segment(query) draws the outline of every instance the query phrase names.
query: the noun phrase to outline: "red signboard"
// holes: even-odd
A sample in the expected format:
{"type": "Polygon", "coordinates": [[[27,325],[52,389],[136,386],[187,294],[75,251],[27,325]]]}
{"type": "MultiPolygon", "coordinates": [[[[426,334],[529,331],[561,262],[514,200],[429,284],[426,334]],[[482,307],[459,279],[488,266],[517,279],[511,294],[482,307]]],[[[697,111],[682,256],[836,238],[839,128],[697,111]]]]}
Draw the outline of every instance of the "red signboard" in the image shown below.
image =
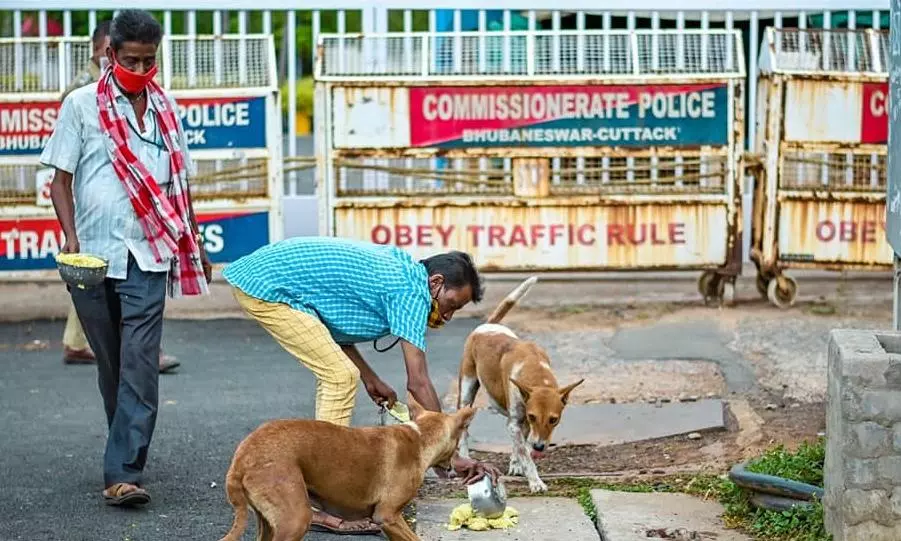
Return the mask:
{"type": "Polygon", "coordinates": [[[724,82],[688,85],[588,85],[429,87],[410,87],[410,138],[412,147],[460,148],[474,146],[674,146],[726,145],[728,141],[728,87],[724,82]]]}
{"type": "Polygon", "coordinates": [[[888,118],[887,114],[889,90],[887,81],[883,83],[864,83],[862,93],[861,138],[861,143],[868,144],[885,144],[888,140],[888,118]]]}
{"type": "Polygon", "coordinates": [[[56,101],[43,101],[39,102],[11,103],[0,103],[0,155],[31,154],[40,152],[51,135],[56,122],[60,103],[56,101]]]}

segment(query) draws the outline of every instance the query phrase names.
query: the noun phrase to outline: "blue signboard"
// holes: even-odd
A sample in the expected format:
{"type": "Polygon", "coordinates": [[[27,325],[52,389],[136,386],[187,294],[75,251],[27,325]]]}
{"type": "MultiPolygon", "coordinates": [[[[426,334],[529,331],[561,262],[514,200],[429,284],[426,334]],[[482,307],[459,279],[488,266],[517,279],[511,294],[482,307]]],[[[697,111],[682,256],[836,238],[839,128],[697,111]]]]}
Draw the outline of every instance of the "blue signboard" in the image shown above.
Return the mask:
{"type": "MultiPolygon", "coordinates": [[[[230,97],[176,98],[178,112],[190,150],[209,150],[266,148],[266,98],[262,96],[254,97],[230,97]]],[[[60,103],[54,100],[48,101],[35,101],[0,104],[0,156],[40,155],[56,124],[60,103]]]]}
{"type": "MultiPolygon", "coordinates": [[[[0,220],[0,271],[29,271],[55,269],[54,257],[65,243],[57,218],[12,218],[0,220]]],[[[204,247],[212,263],[226,263],[231,262],[253,251],[269,242],[269,215],[268,211],[256,212],[233,212],[197,213],[198,224],[204,239],[204,247]]]]}
{"type": "Polygon", "coordinates": [[[242,148],[266,148],[266,118],[265,97],[219,97],[215,98],[177,98],[178,112],[190,150],[212,150],[242,148]]]}

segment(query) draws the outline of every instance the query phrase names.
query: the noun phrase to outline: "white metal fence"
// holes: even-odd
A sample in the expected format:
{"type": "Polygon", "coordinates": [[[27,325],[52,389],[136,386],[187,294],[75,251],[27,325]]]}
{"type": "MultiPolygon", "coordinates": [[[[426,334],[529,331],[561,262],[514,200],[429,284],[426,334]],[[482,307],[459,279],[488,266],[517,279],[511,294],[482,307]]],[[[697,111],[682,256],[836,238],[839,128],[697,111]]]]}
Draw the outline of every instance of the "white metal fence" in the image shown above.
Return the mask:
{"type": "MultiPolygon", "coordinates": [[[[225,88],[268,87],[277,85],[275,59],[269,54],[270,36],[263,34],[248,34],[237,36],[168,36],[162,42],[158,63],[164,87],[171,90],[225,88]]],[[[0,38],[0,93],[21,93],[62,92],[90,59],[92,47],[87,36],[56,38],[0,38]]]]}
{"type": "Polygon", "coordinates": [[[783,29],[766,32],[766,41],[772,45],[774,51],[772,65],[767,67],[767,71],[775,71],[785,73],[853,74],[880,73],[887,73],[889,54],[889,36],[887,32],[874,29],[850,31],[842,30],[783,29]]]}
{"type": "MultiPolygon", "coordinates": [[[[604,57],[605,44],[577,34],[561,35],[559,30],[693,28],[740,28],[747,36],[746,58],[748,83],[748,111],[755,111],[757,65],[762,25],[807,27],[810,17],[819,17],[819,26],[832,28],[833,13],[820,11],[824,4],[811,1],[747,1],[738,10],[735,3],[720,7],[708,2],[691,2],[680,5],[681,11],[670,10],[667,2],[646,0],[620,0],[604,4],[605,11],[590,11],[596,3],[578,0],[564,0],[555,3],[556,10],[538,11],[535,2],[500,1],[498,10],[483,10],[478,2],[466,0],[425,2],[395,1],[390,4],[363,0],[344,0],[331,6],[324,2],[309,4],[311,11],[294,10],[298,4],[282,0],[252,2],[245,0],[188,0],[184,2],[157,0],[140,7],[160,10],[166,34],[197,35],[199,27],[211,25],[212,33],[277,33],[288,38],[279,43],[279,63],[285,84],[286,157],[308,154],[312,147],[307,139],[296,137],[298,81],[303,66],[312,66],[315,48],[311,46],[322,31],[339,34],[427,31],[434,33],[430,45],[441,44],[444,52],[434,61],[452,67],[465,61],[458,51],[480,49],[449,37],[462,30],[497,31],[507,34],[486,38],[486,43],[494,42],[473,65],[473,75],[507,70],[528,70],[531,63],[537,71],[552,75],[558,69],[586,69],[608,74],[607,66],[625,70],[634,69],[632,59],[604,57]],[[534,61],[525,39],[509,33],[519,29],[537,32],[532,42],[538,55],[546,49],[548,62],[534,61]],[[541,30],[556,30],[557,37],[542,38],[541,30]]],[[[1,12],[6,22],[0,29],[7,37],[22,37],[24,20],[35,19],[38,36],[48,36],[51,21],[61,21],[63,38],[73,34],[73,20],[88,17],[88,33],[100,19],[110,17],[119,4],[105,0],[22,0],[16,4],[17,10],[1,12]]],[[[828,7],[834,12],[847,9],[847,25],[854,28],[858,15],[869,15],[872,27],[879,28],[889,6],[887,0],[848,0],[828,7]]],[[[198,74],[234,78],[252,77],[254,67],[238,60],[232,57],[231,64],[213,63],[209,66],[198,66],[198,74]]],[[[313,193],[312,177],[295,176],[286,183],[286,195],[313,193]]],[[[37,64],[57,53],[51,49],[30,51],[26,61],[37,64]]],[[[78,58],[87,58],[87,49],[73,47],[70,52],[78,58]]],[[[750,121],[746,130],[749,142],[754,140],[756,126],[750,121]]],[[[410,59],[424,58],[415,44],[410,49],[410,59]]],[[[0,75],[0,88],[11,84],[8,72],[0,75]]],[[[694,53],[690,40],[685,41],[686,60],[694,53]]],[[[46,84],[54,85],[57,74],[47,74],[46,84]]],[[[180,62],[177,48],[173,47],[172,63],[180,62]]],[[[679,62],[680,54],[671,59],[659,58],[659,62],[679,62]]],[[[328,65],[338,68],[341,58],[334,58],[328,65]]],[[[4,55],[0,51],[0,65],[9,66],[4,55]]],[[[639,58],[653,67],[654,58],[639,58]]],[[[396,66],[403,72],[408,66],[396,66]]]]}
{"type": "Polygon", "coordinates": [[[339,34],[321,35],[321,58],[318,64],[317,78],[321,80],[358,78],[365,80],[386,78],[392,80],[425,77],[436,80],[446,77],[456,80],[481,79],[495,75],[528,76],[531,80],[582,77],[589,78],[622,76],[652,78],[661,75],[670,78],[681,73],[700,74],[740,73],[744,71],[744,61],[735,45],[735,30],[689,30],[679,32],[655,30],[570,31],[446,32],[378,34],[350,37],[339,34]]]}

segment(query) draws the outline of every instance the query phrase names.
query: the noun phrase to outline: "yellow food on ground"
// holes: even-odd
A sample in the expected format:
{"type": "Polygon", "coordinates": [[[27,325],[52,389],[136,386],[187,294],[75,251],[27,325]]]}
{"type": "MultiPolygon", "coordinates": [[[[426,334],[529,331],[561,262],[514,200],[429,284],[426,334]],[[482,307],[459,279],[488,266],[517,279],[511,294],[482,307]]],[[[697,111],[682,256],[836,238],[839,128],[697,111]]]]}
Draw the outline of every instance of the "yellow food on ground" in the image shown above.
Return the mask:
{"type": "Polygon", "coordinates": [[[393,407],[388,411],[394,418],[403,423],[410,422],[411,418],[410,419],[409,409],[406,405],[400,402],[396,401],[393,407]]]}
{"type": "Polygon", "coordinates": [[[77,267],[90,268],[98,268],[103,267],[106,263],[97,257],[85,254],[75,253],[61,253],[56,256],[56,260],[61,263],[77,267]]]}
{"type": "Polygon", "coordinates": [[[519,512],[509,506],[505,509],[504,514],[500,517],[492,519],[486,518],[475,513],[471,505],[468,503],[459,506],[453,509],[450,515],[450,521],[446,526],[448,530],[455,531],[464,527],[473,531],[483,531],[491,529],[506,529],[518,524],[519,512]]]}

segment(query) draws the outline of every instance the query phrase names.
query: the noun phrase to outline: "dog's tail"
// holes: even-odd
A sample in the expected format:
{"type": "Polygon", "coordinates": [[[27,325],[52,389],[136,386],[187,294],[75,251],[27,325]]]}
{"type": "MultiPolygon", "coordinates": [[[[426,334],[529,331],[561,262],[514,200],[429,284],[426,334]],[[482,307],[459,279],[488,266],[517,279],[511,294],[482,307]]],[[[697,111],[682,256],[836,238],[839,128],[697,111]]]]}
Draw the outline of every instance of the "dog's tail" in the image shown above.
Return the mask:
{"type": "Polygon", "coordinates": [[[234,472],[229,472],[226,482],[226,493],[229,501],[234,508],[235,514],[233,524],[229,532],[219,541],[240,541],[247,526],[248,518],[248,502],[242,483],[234,472]]]}
{"type": "Polygon", "coordinates": [[[526,280],[504,298],[494,311],[488,318],[486,322],[494,324],[499,323],[508,312],[516,305],[519,300],[525,296],[538,280],[538,276],[532,276],[526,280]]]}

